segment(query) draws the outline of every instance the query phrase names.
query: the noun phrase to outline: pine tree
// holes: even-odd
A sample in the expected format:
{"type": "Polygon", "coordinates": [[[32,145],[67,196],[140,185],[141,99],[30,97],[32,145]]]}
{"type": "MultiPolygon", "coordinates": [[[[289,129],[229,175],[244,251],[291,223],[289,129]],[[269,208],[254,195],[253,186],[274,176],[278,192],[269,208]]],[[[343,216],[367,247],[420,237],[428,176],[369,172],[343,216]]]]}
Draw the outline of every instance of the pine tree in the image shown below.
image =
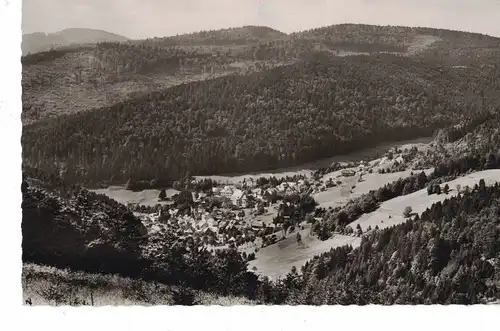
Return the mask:
{"type": "Polygon", "coordinates": [[[441,194],[441,189],[440,185],[436,184],[434,190],[435,193],[439,195],[441,194]]]}
{"type": "Polygon", "coordinates": [[[479,184],[479,190],[480,192],[484,192],[486,188],[485,180],[484,179],[480,179],[479,184]]]}
{"type": "Polygon", "coordinates": [[[446,194],[450,193],[449,192],[449,185],[447,184],[446,183],[443,189],[443,192],[446,194]]]}
{"type": "Polygon", "coordinates": [[[429,185],[428,187],[427,185],[427,191],[428,195],[432,195],[434,192],[434,187],[433,185],[429,185]]]}
{"type": "Polygon", "coordinates": [[[166,193],[165,189],[162,189],[160,193],[159,194],[158,199],[162,201],[165,200],[167,196],[166,193]]]}

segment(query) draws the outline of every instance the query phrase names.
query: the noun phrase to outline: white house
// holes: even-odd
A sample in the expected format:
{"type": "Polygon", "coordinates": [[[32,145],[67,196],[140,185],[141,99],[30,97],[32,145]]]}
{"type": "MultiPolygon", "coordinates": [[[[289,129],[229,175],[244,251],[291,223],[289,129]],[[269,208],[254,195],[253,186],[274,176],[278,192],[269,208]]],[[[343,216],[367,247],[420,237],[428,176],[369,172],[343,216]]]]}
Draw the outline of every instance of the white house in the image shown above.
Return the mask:
{"type": "Polygon", "coordinates": [[[244,193],[245,192],[239,189],[235,189],[232,193],[230,197],[230,198],[234,205],[235,204],[236,204],[238,200],[239,200],[243,197],[244,193]]]}
{"type": "Polygon", "coordinates": [[[230,186],[225,186],[225,187],[221,189],[219,193],[221,194],[221,196],[225,197],[229,199],[230,199],[234,192],[234,189],[230,186]]]}

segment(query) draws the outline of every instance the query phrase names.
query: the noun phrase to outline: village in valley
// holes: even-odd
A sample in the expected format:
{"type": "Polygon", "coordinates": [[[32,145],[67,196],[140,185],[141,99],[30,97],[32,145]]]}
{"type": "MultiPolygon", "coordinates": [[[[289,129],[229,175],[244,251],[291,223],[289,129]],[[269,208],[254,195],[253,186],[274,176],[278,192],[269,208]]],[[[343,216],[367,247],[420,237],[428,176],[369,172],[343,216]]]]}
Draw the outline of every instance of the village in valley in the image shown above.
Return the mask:
{"type": "MultiPolygon", "coordinates": [[[[318,253],[329,249],[350,240],[356,245],[360,240],[363,231],[348,231],[348,235],[337,235],[338,244],[330,241],[322,243],[314,234],[314,223],[321,221],[321,210],[338,210],[353,199],[398,179],[409,176],[412,171],[406,169],[415,156],[425,145],[421,144],[419,148],[412,146],[403,149],[393,148],[377,159],[348,162],[334,162],[328,167],[302,171],[232,177],[194,177],[187,175],[179,181],[173,183],[172,188],[135,191],[125,188],[110,190],[96,190],[129,206],[148,229],[148,236],[160,238],[168,234],[175,235],[178,243],[188,246],[190,242],[203,246],[210,250],[232,247],[238,249],[249,262],[260,258],[259,251],[266,247],[282,243],[294,256],[289,263],[304,261],[318,253]]],[[[254,271],[258,271],[260,265],[250,262],[250,268],[254,271]]],[[[287,259],[287,255],[283,252],[277,256],[287,259]]],[[[300,269],[300,265],[293,265],[300,269]]]]}

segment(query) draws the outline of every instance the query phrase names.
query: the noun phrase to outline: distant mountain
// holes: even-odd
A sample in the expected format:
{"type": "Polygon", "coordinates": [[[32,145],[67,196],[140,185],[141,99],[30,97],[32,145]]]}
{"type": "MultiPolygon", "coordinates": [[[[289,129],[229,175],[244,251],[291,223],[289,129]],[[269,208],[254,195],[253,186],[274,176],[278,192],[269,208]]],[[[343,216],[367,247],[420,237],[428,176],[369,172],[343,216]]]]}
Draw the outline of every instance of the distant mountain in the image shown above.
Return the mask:
{"type": "Polygon", "coordinates": [[[162,38],[154,38],[156,39],[160,39],[164,45],[173,46],[218,45],[216,46],[237,45],[247,45],[252,43],[269,41],[287,37],[287,34],[271,28],[263,26],[244,26],[232,28],[222,29],[217,30],[203,31],[162,38]]]}
{"type": "Polygon", "coordinates": [[[22,51],[23,55],[40,52],[47,51],[54,48],[68,46],[76,44],[85,44],[103,42],[120,42],[129,40],[126,37],[101,30],[78,28],[70,28],[72,29],[67,29],[57,32],[48,34],[39,32],[23,35],[22,46],[22,51]]]}

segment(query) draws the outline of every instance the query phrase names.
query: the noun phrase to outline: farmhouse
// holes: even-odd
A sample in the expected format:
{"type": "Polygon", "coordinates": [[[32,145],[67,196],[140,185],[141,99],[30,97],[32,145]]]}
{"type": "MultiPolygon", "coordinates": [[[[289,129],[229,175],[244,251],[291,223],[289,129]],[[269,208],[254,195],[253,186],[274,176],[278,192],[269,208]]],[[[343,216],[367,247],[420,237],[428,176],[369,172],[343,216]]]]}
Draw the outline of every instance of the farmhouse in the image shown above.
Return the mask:
{"type": "Polygon", "coordinates": [[[219,192],[221,196],[226,198],[231,199],[232,195],[233,195],[234,191],[233,187],[229,186],[226,186],[219,192]]]}
{"type": "Polygon", "coordinates": [[[237,189],[235,190],[234,190],[230,198],[232,203],[236,205],[241,206],[243,205],[243,202],[246,202],[246,197],[243,190],[237,189]]]}

